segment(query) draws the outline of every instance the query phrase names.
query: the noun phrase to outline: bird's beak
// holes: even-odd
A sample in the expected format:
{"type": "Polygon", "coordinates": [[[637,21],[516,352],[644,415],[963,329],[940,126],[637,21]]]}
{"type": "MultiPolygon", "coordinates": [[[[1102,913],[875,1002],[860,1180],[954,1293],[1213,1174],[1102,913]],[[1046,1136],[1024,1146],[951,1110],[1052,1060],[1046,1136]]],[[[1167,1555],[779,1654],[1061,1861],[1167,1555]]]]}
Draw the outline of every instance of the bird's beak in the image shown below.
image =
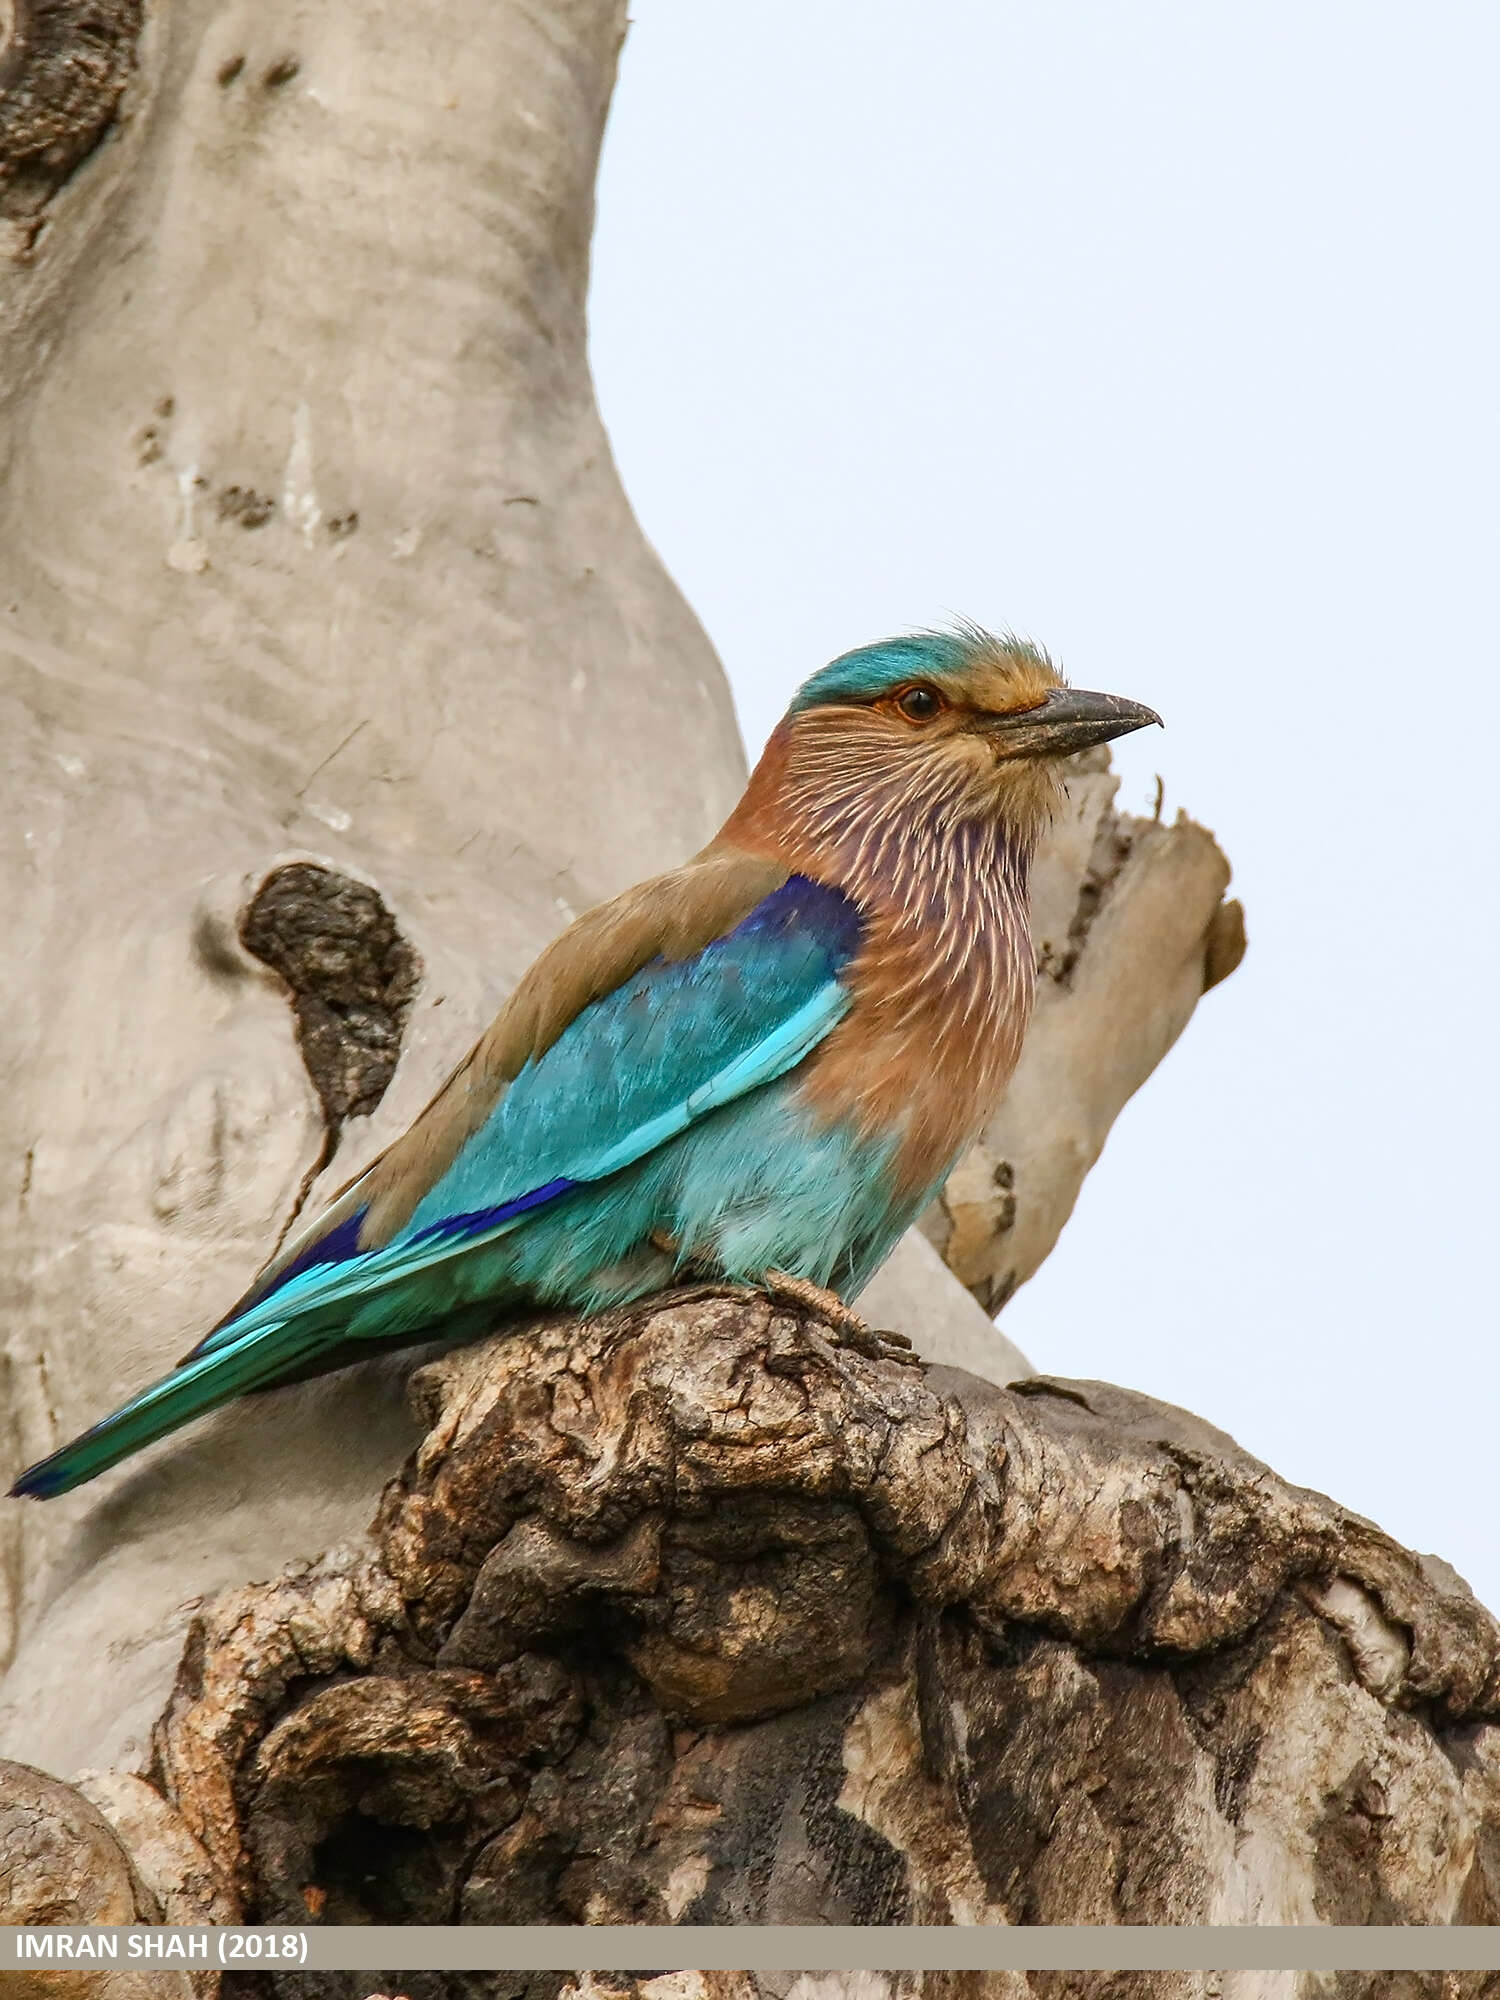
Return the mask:
{"type": "Polygon", "coordinates": [[[986,717],[986,729],[1000,755],[1007,757],[1045,757],[1066,755],[1105,742],[1150,725],[1160,725],[1162,719],[1150,708],[1122,697],[1061,687],[1050,692],[1041,703],[1028,709],[986,717]]]}

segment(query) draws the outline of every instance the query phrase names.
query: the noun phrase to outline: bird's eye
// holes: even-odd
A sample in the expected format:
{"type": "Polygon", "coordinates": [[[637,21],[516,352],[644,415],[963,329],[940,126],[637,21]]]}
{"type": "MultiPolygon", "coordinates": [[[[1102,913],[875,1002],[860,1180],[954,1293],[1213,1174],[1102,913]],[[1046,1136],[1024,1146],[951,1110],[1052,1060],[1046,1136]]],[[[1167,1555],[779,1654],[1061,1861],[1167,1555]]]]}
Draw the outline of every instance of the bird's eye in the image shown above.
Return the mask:
{"type": "Polygon", "coordinates": [[[930,686],[916,685],[906,689],[897,697],[896,706],[903,715],[910,720],[922,722],[931,719],[938,714],[943,705],[941,697],[930,686]]]}

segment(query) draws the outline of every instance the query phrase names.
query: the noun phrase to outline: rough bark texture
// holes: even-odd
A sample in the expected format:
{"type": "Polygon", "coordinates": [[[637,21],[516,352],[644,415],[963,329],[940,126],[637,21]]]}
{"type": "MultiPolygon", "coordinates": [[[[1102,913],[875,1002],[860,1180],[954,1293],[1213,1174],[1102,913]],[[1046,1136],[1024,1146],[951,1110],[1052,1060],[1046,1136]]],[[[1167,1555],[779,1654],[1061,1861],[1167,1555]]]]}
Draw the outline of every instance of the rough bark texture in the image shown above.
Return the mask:
{"type": "Polygon", "coordinates": [[[683,1293],[604,1321],[540,1324],[432,1363],[414,1383],[427,1434],[384,1495],[371,1538],[219,1598],[194,1618],[150,1770],[116,1807],[96,1779],[90,1791],[124,1839],[126,1810],[161,1851],[170,1820],[178,1854],[205,1855],[222,1901],[263,1922],[1493,1923],[1500,1912],[1500,1628],[1442,1563],[1412,1556],[1320,1495],[1290,1487],[1195,1417],[1112,1386],[1036,1378],[1007,1393],[962,1372],[862,1359],[811,1318],[743,1294],[683,1293]]]}
{"type": "Polygon", "coordinates": [[[11,0],[0,20],[7,33],[0,50],[0,249],[9,256],[26,255],[40,232],[50,200],[110,131],[133,65],[142,19],[142,0],[11,0]]]}

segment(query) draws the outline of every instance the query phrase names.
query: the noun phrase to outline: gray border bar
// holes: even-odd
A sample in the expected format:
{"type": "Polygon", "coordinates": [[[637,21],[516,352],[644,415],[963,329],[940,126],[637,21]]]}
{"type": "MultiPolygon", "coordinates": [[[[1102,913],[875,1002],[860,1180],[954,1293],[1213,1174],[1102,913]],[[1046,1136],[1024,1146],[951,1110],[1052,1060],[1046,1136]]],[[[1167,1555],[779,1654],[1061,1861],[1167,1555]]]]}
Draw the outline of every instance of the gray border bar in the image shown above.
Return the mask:
{"type": "Polygon", "coordinates": [[[473,1969],[650,1972],[709,1971],[1141,1970],[1146,1971],[1459,1971],[1500,1969],[1500,1927],[1179,1926],[954,1927],[353,1927],[316,1926],[298,1930],[252,1927],[0,1926],[0,1969],[89,1971],[110,1963],[142,1970],[212,1967],[395,1971],[473,1969]]]}

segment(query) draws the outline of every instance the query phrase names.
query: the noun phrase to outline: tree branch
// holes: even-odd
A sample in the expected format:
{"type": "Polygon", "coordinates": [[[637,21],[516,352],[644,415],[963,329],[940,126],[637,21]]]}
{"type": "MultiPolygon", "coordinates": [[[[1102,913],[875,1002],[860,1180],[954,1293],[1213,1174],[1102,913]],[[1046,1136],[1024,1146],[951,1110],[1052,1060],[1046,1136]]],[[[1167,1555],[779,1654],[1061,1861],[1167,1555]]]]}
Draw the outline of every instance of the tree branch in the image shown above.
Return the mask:
{"type": "Polygon", "coordinates": [[[1116,1117],[1181,1034],[1201,995],[1232,973],[1245,951],[1244,915],[1239,903],[1224,900],[1230,866],[1211,834],[1181,813],[1173,824],[1119,814],[1113,803],[1118,784],[1104,750],[1075,759],[1067,810],[1043,843],[1033,881],[1033,925],[1039,968],[1037,1006],[1017,1072],[981,1140],[958,1165],[941,1198],[921,1220],[929,1239],[987,1312],[996,1313],[1050,1254],[1116,1117]]]}
{"type": "Polygon", "coordinates": [[[155,1744],[152,1782],[246,1915],[266,1922],[1494,1922],[1500,1911],[1492,1854],[1500,1824],[1500,1629],[1445,1566],[1412,1555],[1320,1495],[1287,1485],[1198,1418],[1107,1385],[1036,1380],[1009,1394],[959,1372],[871,1361],[830,1345],[829,1329],[758,1297],[676,1294],[606,1320],[529,1325],[429,1365],[416,1380],[424,1441],[383,1498],[371,1540],[218,1598],[196,1618],[155,1744]]]}

